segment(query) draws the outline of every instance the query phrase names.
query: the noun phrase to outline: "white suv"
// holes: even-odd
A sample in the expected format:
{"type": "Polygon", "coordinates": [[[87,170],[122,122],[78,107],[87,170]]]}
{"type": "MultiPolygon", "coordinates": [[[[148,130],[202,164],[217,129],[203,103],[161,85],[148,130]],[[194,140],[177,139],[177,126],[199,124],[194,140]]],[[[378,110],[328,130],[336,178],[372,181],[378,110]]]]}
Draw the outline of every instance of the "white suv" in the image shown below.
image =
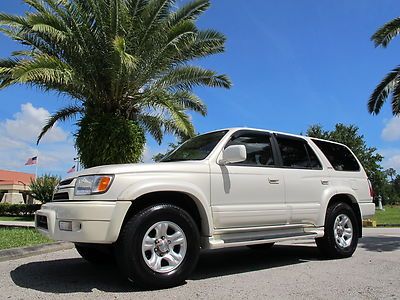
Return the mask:
{"type": "Polygon", "coordinates": [[[166,287],[178,284],[185,280],[196,266],[200,249],[214,249],[247,245],[253,248],[269,248],[276,242],[304,238],[315,239],[318,247],[326,256],[338,258],[351,256],[356,248],[358,239],[362,234],[362,219],[373,215],[375,210],[370,183],[364,170],[354,154],[344,145],[323,140],[264,130],[244,128],[232,128],[199,135],[183,144],[159,163],[143,164],[107,165],[84,170],[60,182],[52,202],[44,205],[36,214],[36,226],[39,231],[56,240],[74,242],[79,253],[89,262],[103,262],[114,258],[126,277],[141,286],[166,287]]]}

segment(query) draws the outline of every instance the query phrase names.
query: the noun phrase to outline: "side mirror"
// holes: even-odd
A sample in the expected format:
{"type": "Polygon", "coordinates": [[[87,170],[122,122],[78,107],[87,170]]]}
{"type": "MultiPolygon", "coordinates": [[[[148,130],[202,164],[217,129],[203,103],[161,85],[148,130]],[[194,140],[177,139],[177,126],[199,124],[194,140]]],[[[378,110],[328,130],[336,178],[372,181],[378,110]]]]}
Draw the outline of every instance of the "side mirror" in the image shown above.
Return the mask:
{"type": "Polygon", "coordinates": [[[223,151],[222,155],[222,159],[219,162],[219,164],[223,164],[234,163],[245,161],[247,156],[246,149],[244,145],[231,145],[233,146],[229,146],[223,151]]]}

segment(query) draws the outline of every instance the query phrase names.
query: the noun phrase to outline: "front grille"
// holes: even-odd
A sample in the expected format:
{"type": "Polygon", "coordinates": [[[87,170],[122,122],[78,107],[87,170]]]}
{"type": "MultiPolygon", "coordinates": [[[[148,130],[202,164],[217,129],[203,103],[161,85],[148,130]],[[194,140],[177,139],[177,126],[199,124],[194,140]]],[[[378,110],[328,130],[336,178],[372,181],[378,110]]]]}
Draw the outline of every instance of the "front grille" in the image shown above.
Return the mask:
{"type": "Polygon", "coordinates": [[[36,217],[36,225],[38,228],[42,228],[48,230],[48,229],[47,217],[46,216],[38,215],[36,217]]]}
{"type": "Polygon", "coordinates": [[[59,183],[59,186],[69,185],[74,179],[73,177],[72,179],[68,179],[64,180],[59,183]]]}
{"type": "Polygon", "coordinates": [[[56,200],[69,200],[69,196],[68,192],[62,192],[58,193],[55,193],[53,197],[53,201],[56,200]]]}

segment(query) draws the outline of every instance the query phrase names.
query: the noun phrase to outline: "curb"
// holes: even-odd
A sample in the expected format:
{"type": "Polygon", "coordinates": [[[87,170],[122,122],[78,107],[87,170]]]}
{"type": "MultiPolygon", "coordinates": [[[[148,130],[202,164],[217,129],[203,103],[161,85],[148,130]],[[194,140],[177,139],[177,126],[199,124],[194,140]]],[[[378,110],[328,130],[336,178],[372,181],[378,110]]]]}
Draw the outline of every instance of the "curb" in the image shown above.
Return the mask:
{"type": "Polygon", "coordinates": [[[0,250],[0,263],[5,261],[18,259],[48,253],[62,250],[71,249],[74,247],[74,243],[64,242],[54,242],[54,243],[38,245],[19,248],[14,248],[10,249],[0,250]]]}
{"type": "Polygon", "coordinates": [[[0,228],[8,227],[15,228],[35,228],[35,226],[33,222],[26,222],[26,224],[22,222],[20,222],[16,223],[7,221],[0,221],[0,228]]]}

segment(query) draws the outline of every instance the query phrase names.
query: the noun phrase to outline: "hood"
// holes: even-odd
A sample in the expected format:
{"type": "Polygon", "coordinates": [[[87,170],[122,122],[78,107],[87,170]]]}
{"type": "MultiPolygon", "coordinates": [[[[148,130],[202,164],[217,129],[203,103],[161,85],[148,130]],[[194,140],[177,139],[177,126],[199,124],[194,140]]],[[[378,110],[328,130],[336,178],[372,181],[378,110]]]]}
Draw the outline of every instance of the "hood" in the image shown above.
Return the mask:
{"type": "Polygon", "coordinates": [[[124,164],[105,165],[101,166],[94,167],[82,170],[78,172],[71,174],[67,177],[62,180],[70,179],[85,175],[108,174],[138,173],[144,173],[167,172],[207,172],[209,169],[208,160],[204,160],[202,161],[184,161],[170,162],[148,163],[124,164]]]}

